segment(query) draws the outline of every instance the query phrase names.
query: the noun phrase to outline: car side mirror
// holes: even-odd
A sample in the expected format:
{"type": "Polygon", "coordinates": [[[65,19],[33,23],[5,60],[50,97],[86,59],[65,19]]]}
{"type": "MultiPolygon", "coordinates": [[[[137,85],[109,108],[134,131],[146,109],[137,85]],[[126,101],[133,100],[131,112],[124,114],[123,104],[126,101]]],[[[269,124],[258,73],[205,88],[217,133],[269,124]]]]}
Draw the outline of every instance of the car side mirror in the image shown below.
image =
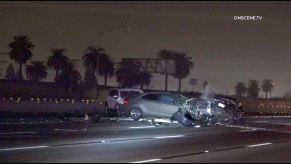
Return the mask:
{"type": "Polygon", "coordinates": [[[112,95],[114,96],[112,97],[117,99],[118,97],[118,95],[112,95]]]}

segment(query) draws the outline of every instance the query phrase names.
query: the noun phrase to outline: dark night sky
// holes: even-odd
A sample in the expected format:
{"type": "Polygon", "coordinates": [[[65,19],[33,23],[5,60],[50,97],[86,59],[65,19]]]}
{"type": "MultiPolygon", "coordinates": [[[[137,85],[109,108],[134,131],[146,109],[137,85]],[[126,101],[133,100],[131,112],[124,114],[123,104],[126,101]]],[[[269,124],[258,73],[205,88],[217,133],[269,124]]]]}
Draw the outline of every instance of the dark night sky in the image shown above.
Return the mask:
{"type": "MultiPolygon", "coordinates": [[[[133,29],[117,29],[102,35],[100,45],[105,48],[107,53],[113,57],[115,61],[119,61],[123,57],[137,57],[156,58],[158,50],[169,49],[187,53],[193,59],[194,67],[191,71],[190,76],[182,81],[182,90],[191,90],[193,86],[189,85],[189,78],[198,78],[198,84],[194,87],[194,91],[202,91],[202,81],[207,81],[216,93],[223,93],[234,94],[234,86],[239,82],[248,82],[251,78],[261,81],[266,78],[274,80],[276,84],[271,96],[281,96],[286,92],[291,91],[291,45],[291,2],[234,2],[194,2],[188,1],[184,2],[172,1],[167,2],[163,1],[157,2],[153,1],[127,2],[70,1],[56,2],[6,2],[0,1],[0,18],[1,22],[0,31],[0,52],[9,51],[8,45],[16,34],[27,35],[36,46],[33,50],[33,60],[45,60],[51,53],[51,48],[62,48],[67,49],[66,55],[72,59],[80,59],[86,47],[97,44],[97,34],[112,26],[130,25],[133,29]],[[263,20],[251,21],[242,21],[234,20],[234,16],[262,16],[263,20]]],[[[164,89],[164,77],[156,73],[149,88],[164,89]]],[[[179,81],[171,77],[169,86],[170,90],[177,90],[179,81]]],[[[47,81],[51,81],[55,75],[53,71],[49,71],[50,75],[47,81]]],[[[78,62],[80,73],[84,72],[80,62],[78,62]]],[[[108,85],[115,85],[115,79],[111,79],[108,85]]],[[[1,60],[6,60],[5,56],[1,56],[1,60]]],[[[265,95],[262,91],[260,95],[265,95]]]]}

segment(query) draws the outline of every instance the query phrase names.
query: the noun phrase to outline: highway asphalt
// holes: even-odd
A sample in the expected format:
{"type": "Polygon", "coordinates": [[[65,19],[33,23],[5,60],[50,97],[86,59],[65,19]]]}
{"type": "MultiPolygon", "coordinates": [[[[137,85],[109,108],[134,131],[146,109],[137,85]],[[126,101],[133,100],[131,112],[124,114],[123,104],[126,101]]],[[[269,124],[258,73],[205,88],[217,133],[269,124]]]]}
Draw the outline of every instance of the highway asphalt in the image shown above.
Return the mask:
{"type": "Polygon", "coordinates": [[[289,163],[291,160],[291,118],[253,118],[248,118],[246,124],[242,125],[216,125],[204,127],[184,127],[179,124],[169,124],[165,123],[157,125],[145,120],[137,122],[129,119],[105,118],[100,123],[92,123],[87,121],[43,122],[0,124],[0,162],[3,163],[11,162],[16,163],[24,162],[35,163],[59,162],[84,163],[122,163],[171,162],[187,163],[202,162],[209,162],[213,163],[220,162],[284,162],[289,163]]]}

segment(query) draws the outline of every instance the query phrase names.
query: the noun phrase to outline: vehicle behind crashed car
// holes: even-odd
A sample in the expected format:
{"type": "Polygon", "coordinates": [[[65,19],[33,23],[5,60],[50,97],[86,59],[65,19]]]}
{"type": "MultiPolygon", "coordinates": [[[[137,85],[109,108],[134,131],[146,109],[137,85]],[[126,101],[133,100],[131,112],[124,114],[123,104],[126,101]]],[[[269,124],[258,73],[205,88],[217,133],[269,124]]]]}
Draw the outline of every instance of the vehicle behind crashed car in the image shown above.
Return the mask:
{"type": "Polygon", "coordinates": [[[239,102],[233,98],[219,95],[209,98],[193,98],[186,100],[186,102],[182,104],[177,112],[173,114],[171,120],[174,120],[185,126],[193,126],[198,125],[205,126],[218,123],[223,124],[235,124],[242,123],[245,121],[244,117],[244,113],[241,106],[239,106],[239,102]]]}

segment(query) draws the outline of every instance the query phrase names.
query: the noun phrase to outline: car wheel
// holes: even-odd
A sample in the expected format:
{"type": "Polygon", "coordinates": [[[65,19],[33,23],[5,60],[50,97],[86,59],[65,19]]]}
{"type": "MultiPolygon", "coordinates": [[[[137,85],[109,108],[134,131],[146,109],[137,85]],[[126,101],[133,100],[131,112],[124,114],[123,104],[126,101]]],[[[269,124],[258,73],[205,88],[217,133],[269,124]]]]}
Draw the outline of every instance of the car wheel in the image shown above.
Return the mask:
{"type": "Polygon", "coordinates": [[[93,114],[92,121],[94,123],[96,123],[100,121],[101,119],[101,115],[99,114],[95,114],[94,116],[93,114]]]}
{"type": "Polygon", "coordinates": [[[130,117],[135,120],[137,121],[138,120],[142,117],[142,111],[141,110],[137,108],[133,108],[130,112],[130,117]]]}

